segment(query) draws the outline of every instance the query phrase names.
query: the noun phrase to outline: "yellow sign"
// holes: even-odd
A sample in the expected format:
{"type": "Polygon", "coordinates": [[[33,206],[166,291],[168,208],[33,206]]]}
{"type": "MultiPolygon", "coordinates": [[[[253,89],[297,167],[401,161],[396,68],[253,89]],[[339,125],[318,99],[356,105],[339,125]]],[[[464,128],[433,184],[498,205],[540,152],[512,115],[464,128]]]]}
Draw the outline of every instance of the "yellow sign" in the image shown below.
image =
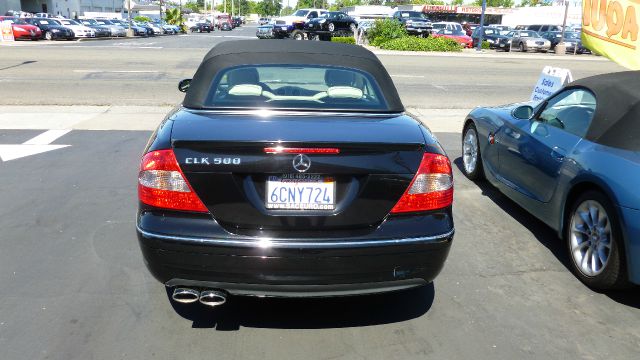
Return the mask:
{"type": "Polygon", "coordinates": [[[640,50],[639,31],[640,9],[640,0],[583,0],[583,10],[582,41],[584,46],[595,52],[605,56],[626,67],[635,70],[640,70],[640,50]]]}

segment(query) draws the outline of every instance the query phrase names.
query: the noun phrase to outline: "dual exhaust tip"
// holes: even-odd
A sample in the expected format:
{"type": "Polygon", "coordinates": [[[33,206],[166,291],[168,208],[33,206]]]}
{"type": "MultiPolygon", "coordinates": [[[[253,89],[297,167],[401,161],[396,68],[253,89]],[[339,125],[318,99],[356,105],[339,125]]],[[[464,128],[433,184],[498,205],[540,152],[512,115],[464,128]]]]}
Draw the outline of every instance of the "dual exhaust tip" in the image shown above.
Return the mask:
{"type": "Polygon", "coordinates": [[[175,302],[186,304],[193,303],[198,301],[203,304],[209,306],[213,307],[223,305],[227,300],[227,293],[221,290],[207,290],[199,291],[194,289],[186,288],[176,288],[173,292],[172,298],[175,302]]]}

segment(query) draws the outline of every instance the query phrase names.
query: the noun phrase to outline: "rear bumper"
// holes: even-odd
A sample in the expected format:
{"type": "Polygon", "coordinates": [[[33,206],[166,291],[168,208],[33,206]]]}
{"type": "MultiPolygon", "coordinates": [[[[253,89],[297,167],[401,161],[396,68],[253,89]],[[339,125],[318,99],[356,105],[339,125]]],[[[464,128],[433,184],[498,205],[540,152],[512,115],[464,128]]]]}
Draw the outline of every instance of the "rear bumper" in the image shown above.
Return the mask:
{"type": "Polygon", "coordinates": [[[443,267],[453,239],[453,229],[439,235],[420,237],[359,240],[336,239],[290,239],[278,241],[272,239],[248,238],[242,239],[232,238],[190,237],[160,234],[146,231],[138,226],[137,235],[146,265],[155,278],[167,286],[185,286],[223,289],[232,294],[243,295],[299,297],[355,295],[400,290],[429,283],[436,277],[443,267]]]}

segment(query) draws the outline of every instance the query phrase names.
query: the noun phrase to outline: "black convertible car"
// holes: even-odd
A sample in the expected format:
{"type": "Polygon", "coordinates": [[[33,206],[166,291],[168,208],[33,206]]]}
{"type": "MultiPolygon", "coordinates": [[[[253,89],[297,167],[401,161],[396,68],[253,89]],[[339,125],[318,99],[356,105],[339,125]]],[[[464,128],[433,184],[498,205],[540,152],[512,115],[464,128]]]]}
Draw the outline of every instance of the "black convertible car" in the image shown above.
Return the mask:
{"type": "Polygon", "coordinates": [[[453,183],[450,161],[431,131],[406,113],[391,79],[381,62],[369,50],[346,44],[265,40],[220,42],[205,56],[192,80],[181,80],[179,88],[186,93],[183,103],[171,112],[152,135],[142,157],[138,181],[139,207],[136,230],[146,265],[154,276],[172,290],[172,300],[182,303],[200,302],[212,306],[224,304],[228,294],[262,296],[316,297],[363,294],[399,290],[431,283],[444,265],[454,234],[452,213],[453,183]]]}

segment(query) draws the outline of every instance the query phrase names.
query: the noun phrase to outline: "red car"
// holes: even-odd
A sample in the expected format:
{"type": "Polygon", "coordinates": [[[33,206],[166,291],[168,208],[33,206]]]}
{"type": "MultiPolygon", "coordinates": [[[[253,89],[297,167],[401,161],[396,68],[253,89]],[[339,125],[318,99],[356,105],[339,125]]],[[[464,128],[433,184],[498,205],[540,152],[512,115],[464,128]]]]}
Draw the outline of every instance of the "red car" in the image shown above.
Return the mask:
{"type": "Polygon", "coordinates": [[[432,36],[437,37],[443,37],[455,40],[457,42],[464,48],[473,48],[473,41],[471,37],[466,35],[464,31],[456,30],[451,30],[443,29],[432,36]]]}
{"type": "Polygon", "coordinates": [[[23,20],[8,16],[0,16],[0,22],[5,21],[9,21],[12,23],[13,35],[16,40],[21,39],[26,39],[37,40],[42,37],[42,33],[40,29],[36,26],[29,24],[23,20]]]}

